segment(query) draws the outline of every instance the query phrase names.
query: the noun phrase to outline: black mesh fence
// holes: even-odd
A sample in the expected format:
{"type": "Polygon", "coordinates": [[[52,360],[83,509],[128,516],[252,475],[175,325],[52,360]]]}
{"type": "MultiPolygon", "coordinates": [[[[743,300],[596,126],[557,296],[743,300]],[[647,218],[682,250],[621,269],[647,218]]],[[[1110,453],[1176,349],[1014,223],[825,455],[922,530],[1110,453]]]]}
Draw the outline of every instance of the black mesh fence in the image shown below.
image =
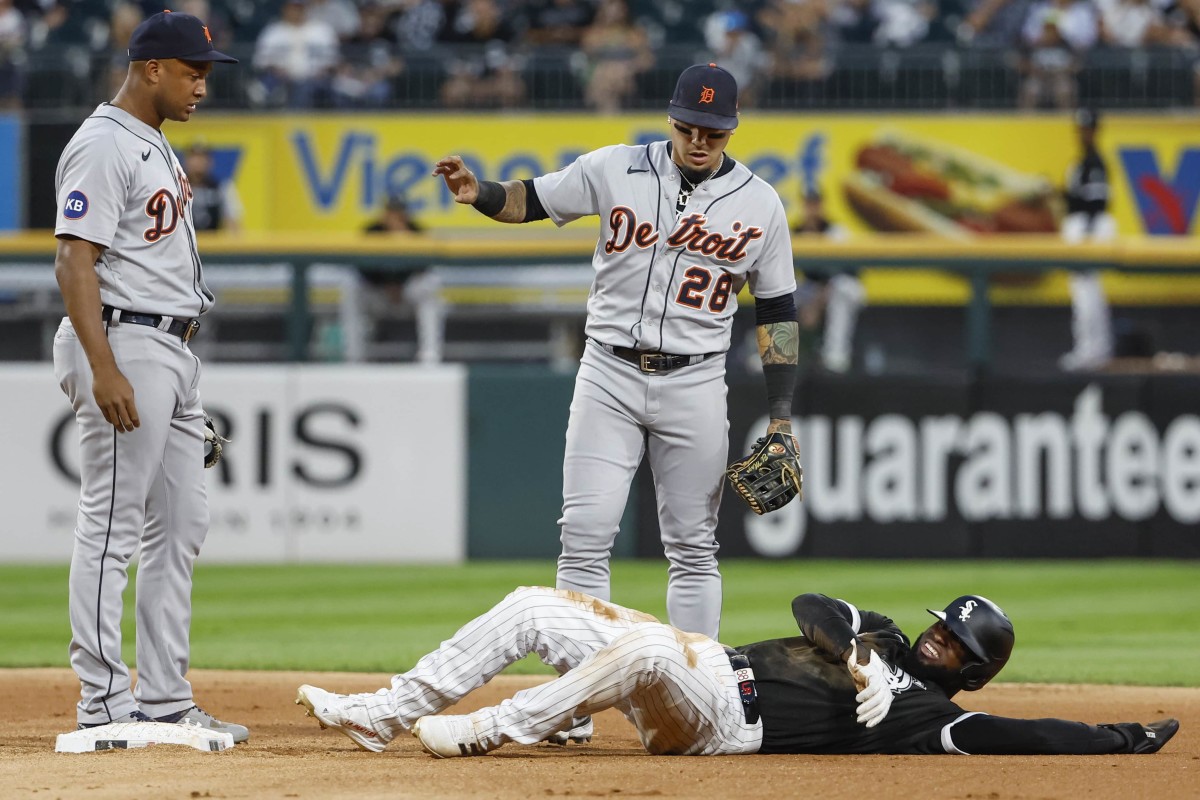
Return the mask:
{"type": "MultiPolygon", "coordinates": [[[[443,47],[421,52],[381,52],[375,45],[371,54],[345,50],[341,65],[330,74],[303,81],[284,82],[255,69],[252,47],[230,47],[243,63],[233,68],[220,65],[209,83],[208,106],[225,109],[447,110],[524,109],[543,111],[588,111],[588,84],[595,72],[580,51],[547,47],[509,51],[485,47],[443,47]],[[391,76],[368,66],[390,55],[399,69],[391,76]]],[[[768,67],[747,71],[743,83],[744,106],[776,110],[1000,110],[1020,107],[1022,84],[1032,77],[1026,61],[1019,52],[970,49],[951,44],[928,44],[900,50],[844,45],[807,65],[803,77],[774,76],[768,67]]],[[[1128,50],[1100,49],[1090,52],[1066,77],[1075,103],[1107,108],[1152,109],[1192,107],[1195,101],[1196,57],[1191,51],[1175,49],[1128,50]]],[[[34,114],[85,108],[112,97],[126,69],[125,59],[79,47],[29,54],[21,69],[22,105],[34,114]]],[[[682,67],[712,58],[700,48],[657,48],[653,65],[638,73],[620,108],[633,111],[663,109],[682,67]]]]}

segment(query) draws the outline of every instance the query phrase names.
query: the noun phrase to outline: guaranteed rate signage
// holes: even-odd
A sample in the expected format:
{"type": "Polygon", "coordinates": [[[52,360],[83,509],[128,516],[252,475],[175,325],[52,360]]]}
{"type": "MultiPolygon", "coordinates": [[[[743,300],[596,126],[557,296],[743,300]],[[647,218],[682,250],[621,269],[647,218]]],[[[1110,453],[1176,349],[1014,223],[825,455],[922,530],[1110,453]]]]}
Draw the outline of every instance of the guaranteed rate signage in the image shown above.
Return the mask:
{"type": "MultiPolygon", "coordinates": [[[[795,421],[805,472],[805,500],[761,517],[749,512],[731,492],[725,492],[718,532],[722,555],[774,557],[1002,557],[1200,556],[1200,377],[1128,377],[1085,380],[1063,377],[1035,380],[837,379],[815,376],[802,382],[795,421]]],[[[746,451],[765,428],[760,387],[752,383],[731,388],[731,452],[746,451]]],[[[658,549],[652,487],[644,486],[640,551],[648,555],[658,549]]]]}

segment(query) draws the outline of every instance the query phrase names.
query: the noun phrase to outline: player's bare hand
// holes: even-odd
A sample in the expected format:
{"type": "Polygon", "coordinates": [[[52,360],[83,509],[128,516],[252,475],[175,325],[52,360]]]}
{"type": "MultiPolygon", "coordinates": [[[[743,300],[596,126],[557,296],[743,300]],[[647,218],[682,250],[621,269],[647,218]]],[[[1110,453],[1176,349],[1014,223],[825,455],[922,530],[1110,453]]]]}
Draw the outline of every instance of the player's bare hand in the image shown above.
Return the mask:
{"type": "Polygon", "coordinates": [[[461,157],[456,155],[439,160],[436,164],[432,174],[443,178],[448,188],[454,195],[455,202],[469,205],[474,203],[478,198],[479,183],[477,177],[464,163],[461,157]]]}
{"type": "Polygon", "coordinates": [[[140,426],[140,420],[135,403],[133,387],[117,367],[109,370],[100,370],[93,375],[93,396],[105,419],[120,432],[129,432],[140,426]]]}
{"type": "Polygon", "coordinates": [[[888,672],[878,654],[873,650],[867,650],[869,657],[865,664],[859,662],[856,640],[852,640],[847,660],[847,665],[856,687],[860,690],[855,698],[857,703],[857,721],[869,728],[876,726],[886,717],[893,699],[888,678],[888,672]]]}

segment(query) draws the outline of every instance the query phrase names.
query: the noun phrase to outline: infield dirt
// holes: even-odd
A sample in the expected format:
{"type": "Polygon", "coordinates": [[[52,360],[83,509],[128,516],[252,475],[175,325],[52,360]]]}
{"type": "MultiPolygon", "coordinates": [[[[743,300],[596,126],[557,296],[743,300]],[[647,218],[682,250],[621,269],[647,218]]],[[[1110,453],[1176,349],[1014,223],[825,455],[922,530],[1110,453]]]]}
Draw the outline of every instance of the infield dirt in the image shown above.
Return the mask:
{"type": "MultiPolygon", "coordinates": [[[[595,742],[582,746],[507,746],[485,757],[437,761],[423,752],[414,738],[400,737],[380,755],[360,751],[340,733],[324,731],[293,702],[297,685],[308,682],[339,692],[373,691],[391,676],[336,673],[193,671],[190,676],[199,703],[217,716],[250,726],[251,741],[224,753],[208,754],[177,746],[76,755],[54,753],[55,735],[74,729],[77,684],[72,673],[63,669],[0,670],[0,798],[149,800],[207,798],[301,798],[305,800],[387,798],[498,798],[614,797],[851,800],[917,798],[1129,800],[1200,797],[1200,689],[999,684],[959,698],[965,707],[1009,716],[1070,718],[1095,722],[1148,721],[1172,715],[1182,721],[1182,730],[1161,753],[1151,756],[1034,757],[868,756],[758,756],[690,758],[648,756],[639,746],[632,726],[612,710],[597,717],[595,742]]],[[[464,711],[494,702],[542,678],[503,675],[459,706],[464,711]]]]}

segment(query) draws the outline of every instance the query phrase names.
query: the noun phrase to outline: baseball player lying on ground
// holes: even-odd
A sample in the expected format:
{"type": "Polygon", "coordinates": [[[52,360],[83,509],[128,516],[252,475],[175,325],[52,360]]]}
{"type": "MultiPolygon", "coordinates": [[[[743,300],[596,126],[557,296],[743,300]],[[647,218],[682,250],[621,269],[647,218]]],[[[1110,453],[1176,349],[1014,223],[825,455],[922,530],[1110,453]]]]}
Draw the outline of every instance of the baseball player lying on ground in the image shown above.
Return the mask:
{"type": "Polygon", "coordinates": [[[802,635],[728,648],[711,639],[662,624],[649,615],[567,590],[522,586],[419,661],[411,671],[393,677],[390,687],[366,694],[338,695],[310,685],[300,686],[297,699],[324,728],[338,729],[363,749],[379,753],[402,731],[409,730],[437,757],[482,755],[508,742],[532,744],[569,732],[579,719],[608,708],[618,708],[635,727],[645,748],[652,754],[707,755],[763,753],[1028,754],[1157,753],[1180,727],[1177,720],[1096,725],[1056,719],[1010,719],[962,709],[950,699],[960,690],[976,691],[1005,665],[1015,640],[1011,622],[1001,609],[985,598],[968,594],[951,603],[913,644],[888,617],[820,594],[801,594],[791,605],[802,635]],[[531,652],[559,671],[559,677],[468,715],[435,715],[531,652]]]}

